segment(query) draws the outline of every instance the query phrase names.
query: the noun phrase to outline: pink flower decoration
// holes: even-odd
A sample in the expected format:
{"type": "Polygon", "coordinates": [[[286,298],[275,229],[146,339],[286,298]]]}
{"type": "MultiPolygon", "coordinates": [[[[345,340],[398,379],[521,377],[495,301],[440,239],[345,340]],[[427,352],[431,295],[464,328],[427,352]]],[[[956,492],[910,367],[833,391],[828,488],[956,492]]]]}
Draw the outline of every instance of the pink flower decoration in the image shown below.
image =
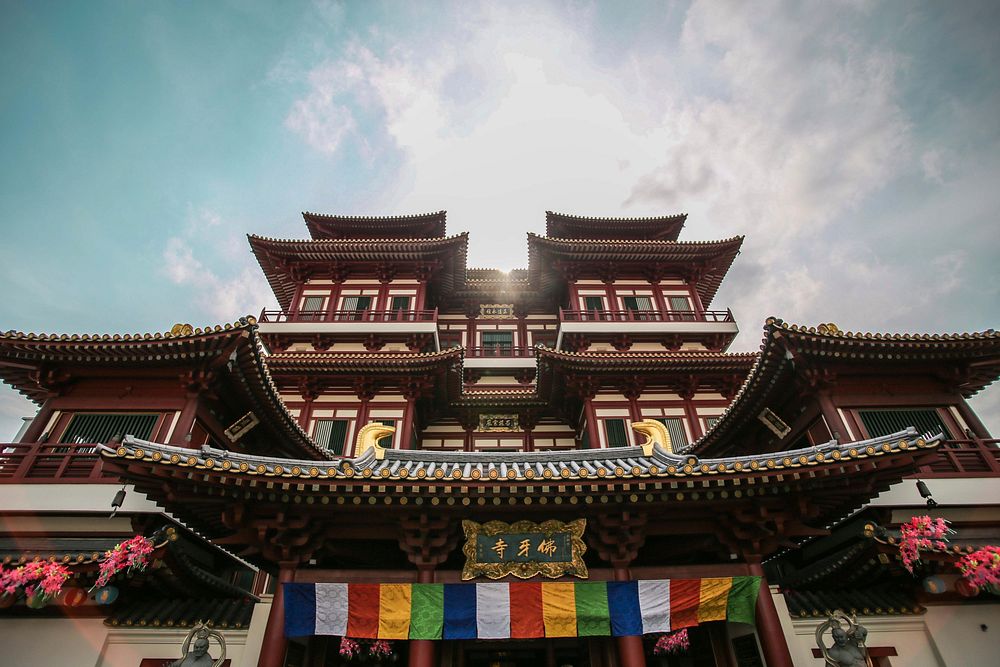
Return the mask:
{"type": "Polygon", "coordinates": [[[339,654],[343,657],[349,660],[355,657],[359,653],[360,649],[359,644],[355,641],[347,637],[342,637],[340,647],[339,654]]]}
{"type": "Polygon", "coordinates": [[[659,638],[654,647],[654,654],[679,654],[688,651],[690,647],[690,643],[687,629],[682,629],[673,633],[664,635],[659,638]]]}
{"type": "Polygon", "coordinates": [[[154,546],[151,540],[140,534],[117,545],[112,549],[107,551],[99,565],[99,576],[93,588],[97,588],[107,585],[111,578],[123,570],[136,571],[143,571],[148,565],[148,557],[154,550],[154,546]]]}
{"type": "Polygon", "coordinates": [[[1000,585],[1000,547],[989,545],[962,557],[958,563],[958,567],[964,577],[969,583],[981,588],[991,585],[995,586],[1000,585]]]}
{"type": "Polygon", "coordinates": [[[912,575],[915,565],[920,562],[919,554],[921,550],[928,550],[934,548],[941,550],[947,549],[948,534],[954,532],[949,528],[946,520],[925,516],[911,517],[911,520],[900,527],[900,538],[899,547],[903,565],[912,575]]]}

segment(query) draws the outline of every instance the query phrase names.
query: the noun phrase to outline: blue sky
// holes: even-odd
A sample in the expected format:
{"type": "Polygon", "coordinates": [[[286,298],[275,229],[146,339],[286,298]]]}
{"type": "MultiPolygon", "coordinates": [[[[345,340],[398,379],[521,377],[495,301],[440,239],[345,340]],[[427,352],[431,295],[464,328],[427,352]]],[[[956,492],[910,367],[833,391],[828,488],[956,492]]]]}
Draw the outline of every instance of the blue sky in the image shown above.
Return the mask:
{"type": "MultiPolygon", "coordinates": [[[[998,271],[1000,188],[1000,5],[992,2],[787,3],[775,2],[486,3],[4,2],[0,2],[0,279],[0,329],[57,332],[164,331],[177,321],[201,325],[232,320],[273,303],[245,242],[246,232],[283,237],[305,236],[300,210],[370,215],[448,209],[450,231],[471,231],[470,265],[512,268],[526,263],[525,231],[542,232],[545,209],[593,215],[690,214],[686,239],[747,235],[745,246],[715,304],[733,308],[744,331],[733,349],[756,349],[763,319],[771,314],[796,323],[836,322],[843,329],[881,331],[970,331],[996,327],[1000,310],[998,271]]],[[[11,433],[32,406],[6,387],[0,390],[0,433],[11,433]]],[[[1000,432],[1000,390],[990,389],[972,402],[995,432],[1000,432]]]]}

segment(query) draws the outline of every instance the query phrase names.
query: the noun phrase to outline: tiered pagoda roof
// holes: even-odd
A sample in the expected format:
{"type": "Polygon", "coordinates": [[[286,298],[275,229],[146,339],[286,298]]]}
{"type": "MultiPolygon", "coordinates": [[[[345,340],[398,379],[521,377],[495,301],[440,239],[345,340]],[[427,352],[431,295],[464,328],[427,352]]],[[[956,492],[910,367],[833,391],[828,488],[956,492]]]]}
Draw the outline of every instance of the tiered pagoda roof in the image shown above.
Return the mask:
{"type": "Polygon", "coordinates": [[[466,232],[455,236],[428,239],[418,238],[360,238],[301,240],[278,239],[248,235],[250,245],[278,301],[283,308],[289,308],[295,293],[298,281],[310,276],[319,278],[331,276],[331,272],[351,266],[369,264],[373,266],[388,263],[410,263],[439,269],[434,279],[445,293],[457,288],[465,283],[466,260],[468,236],[466,232]]]}
{"type": "Polygon", "coordinates": [[[302,214],[312,238],[317,240],[328,239],[367,239],[371,238],[416,239],[445,238],[446,228],[446,210],[436,212],[411,215],[383,216],[356,216],[332,215],[304,212],[302,214]]]}
{"type": "Polygon", "coordinates": [[[638,217],[590,217],[546,211],[546,236],[553,238],[618,240],[622,239],[676,241],[686,221],[687,213],[662,216],[638,217]]]}
{"type": "Polygon", "coordinates": [[[690,242],[638,240],[570,239],[542,237],[529,232],[529,273],[532,284],[545,292],[561,284],[564,279],[558,270],[570,264],[583,263],[619,270],[628,269],[647,272],[691,274],[697,281],[697,290],[704,306],[708,307],[741,247],[743,236],[718,241],[690,242]]]}
{"type": "Polygon", "coordinates": [[[40,334],[9,331],[0,335],[0,379],[39,404],[62,384],[82,377],[97,376],[125,368],[135,371],[142,370],[171,369],[177,367],[216,371],[231,390],[224,395],[239,401],[241,414],[250,408],[274,435],[274,445],[284,445],[284,450],[326,459],[327,452],[315,445],[284,406],[264,361],[263,347],[253,317],[246,317],[235,323],[201,329],[182,324],[165,333],[125,334],[40,334]]]}
{"type": "Polygon", "coordinates": [[[554,504],[590,504],[596,496],[605,504],[610,494],[629,494],[632,511],[658,503],[707,502],[710,512],[717,502],[740,503],[783,493],[806,493],[812,508],[809,523],[822,526],[839,519],[934,456],[941,436],[921,437],[912,429],[888,436],[844,445],[833,441],[817,446],[763,455],[702,459],[695,456],[672,454],[653,442],[636,447],[538,452],[439,452],[370,448],[355,458],[345,458],[323,464],[308,460],[250,456],[209,447],[193,450],[128,438],[118,446],[100,448],[107,464],[153,500],[169,502],[166,495],[186,500],[176,509],[186,520],[211,533],[225,532],[218,506],[232,498],[259,498],[258,490],[267,489],[269,502],[304,507],[360,503],[351,496],[370,497],[369,504],[439,504],[442,496],[454,493],[461,498],[510,497],[510,503],[532,504],[539,491],[559,497],[554,504]],[[193,473],[199,481],[197,494],[172,490],[189,485],[193,473]],[[855,485],[846,483],[861,469],[866,470],[855,485]],[[372,496],[376,486],[384,491],[372,496]]]}
{"type": "Polygon", "coordinates": [[[975,333],[947,334],[891,334],[842,332],[832,323],[809,327],[788,324],[774,317],[766,320],[761,351],[753,368],[728,409],[705,435],[691,446],[691,451],[700,453],[728,451],[738,444],[747,429],[761,429],[757,417],[765,407],[774,406],[787,398],[795,389],[794,376],[806,377],[847,368],[863,374],[876,365],[883,374],[896,374],[899,382],[904,382],[906,373],[925,372],[936,363],[945,367],[943,381],[952,384],[966,397],[970,397],[1000,377],[1000,333],[993,330],[975,333]]]}

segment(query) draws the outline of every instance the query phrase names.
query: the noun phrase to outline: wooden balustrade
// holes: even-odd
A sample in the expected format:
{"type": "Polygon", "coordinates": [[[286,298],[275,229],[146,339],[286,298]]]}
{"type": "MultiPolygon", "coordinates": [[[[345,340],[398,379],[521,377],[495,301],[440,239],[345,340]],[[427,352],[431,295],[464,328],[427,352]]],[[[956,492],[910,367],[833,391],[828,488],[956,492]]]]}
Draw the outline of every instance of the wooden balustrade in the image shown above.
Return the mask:
{"type": "Polygon", "coordinates": [[[962,440],[947,440],[938,447],[936,459],[921,469],[919,476],[923,478],[974,477],[983,477],[1000,476],[1000,439],[964,439],[962,440]]]}
{"type": "Polygon", "coordinates": [[[305,322],[329,323],[344,322],[363,322],[374,323],[378,322],[395,323],[418,322],[436,322],[438,313],[436,309],[432,310],[403,310],[349,310],[319,311],[297,311],[293,312],[278,310],[263,310],[258,321],[262,323],[305,322]]]}
{"type": "Polygon", "coordinates": [[[493,346],[487,346],[466,348],[465,355],[468,358],[487,358],[491,357],[510,358],[529,357],[533,356],[533,348],[524,346],[511,346],[495,345],[493,346]]]}
{"type": "Polygon", "coordinates": [[[560,309],[560,320],[570,322],[721,322],[733,322],[734,318],[731,310],[698,312],[690,311],[622,310],[618,311],[606,310],[566,310],[560,309]]]}
{"type": "Polygon", "coordinates": [[[0,483],[50,483],[54,481],[69,483],[111,483],[117,479],[113,476],[104,474],[96,444],[44,443],[16,443],[12,444],[0,444],[0,483]]]}

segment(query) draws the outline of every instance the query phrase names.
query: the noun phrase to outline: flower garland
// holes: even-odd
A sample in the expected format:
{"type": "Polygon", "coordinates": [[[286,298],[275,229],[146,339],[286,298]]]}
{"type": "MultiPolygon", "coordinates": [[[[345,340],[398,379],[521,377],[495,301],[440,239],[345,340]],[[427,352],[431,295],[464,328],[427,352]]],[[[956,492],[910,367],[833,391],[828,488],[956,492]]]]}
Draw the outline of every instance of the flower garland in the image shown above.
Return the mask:
{"type": "Polygon", "coordinates": [[[1000,546],[985,546],[961,558],[958,563],[958,567],[964,578],[972,584],[980,588],[991,586],[1000,586],[1000,546]]]}
{"type": "MultiPolygon", "coordinates": [[[[347,660],[352,660],[355,658],[364,658],[365,654],[363,650],[362,642],[346,637],[342,637],[339,650],[340,656],[347,660]]],[[[379,661],[383,658],[389,658],[394,656],[394,653],[391,642],[386,640],[375,640],[370,642],[365,642],[368,648],[367,655],[379,661]]]]}
{"type": "Polygon", "coordinates": [[[155,550],[151,539],[138,535],[119,544],[104,554],[104,558],[99,565],[99,576],[92,590],[106,585],[114,575],[126,569],[130,572],[144,570],[148,565],[148,556],[155,550]]]}
{"type": "Polygon", "coordinates": [[[14,569],[5,569],[0,565],[0,594],[9,595],[15,595],[18,588],[22,588],[27,598],[40,596],[45,600],[51,599],[61,592],[63,585],[70,575],[70,571],[65,565],[49,562],[34,562],[14,569]]]}
{"type": "Polygon", "coordinates": [[[948,534],[954,532],[948,526],[948,522],[941,518],[933,518],[926,516],[911,517],[911,520],[900,527],[900,535],[899,548],[904,568],[912,574],[916,564],[920,562],[919,552],[933,547],[942,550],[947,549],[948,534]]]}
{"type": "Polygon", "coordinates": [[[661,636],[657,641],[654,647],[654,654],[679,654],[687,652],[690,647],[690,643],[687,629],[681,629],[681,630],[661,636]]]}

